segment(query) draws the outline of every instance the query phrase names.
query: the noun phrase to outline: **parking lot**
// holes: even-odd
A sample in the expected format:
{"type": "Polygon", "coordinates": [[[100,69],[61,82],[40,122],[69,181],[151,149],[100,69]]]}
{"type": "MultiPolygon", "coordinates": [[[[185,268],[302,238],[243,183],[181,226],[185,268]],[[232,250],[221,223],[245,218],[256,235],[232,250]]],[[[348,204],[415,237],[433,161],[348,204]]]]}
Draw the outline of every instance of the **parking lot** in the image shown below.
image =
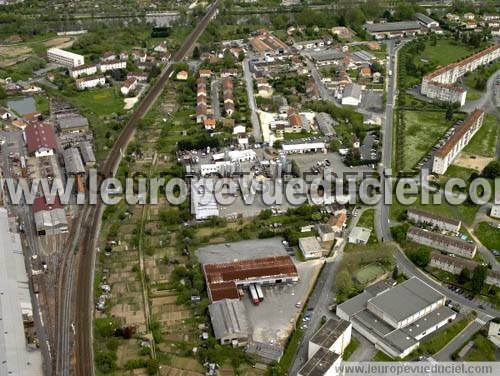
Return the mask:
{"type": "Polygon", "coordinates": [[[299,282],[269,286],[263,286],[264,300],[257,306],[252,303],[247,293],[242,301],[243,301],[252,330],[252,340],[257,342],[268,343],[273,345],[284,346],[290,334],[295,326],[307,325],[307,321],[298,323],[296,322],[307,298],[314,285],[322,264],[321,260],[314,260],[306,262],[295,261],[299,275],[299,282]]]}

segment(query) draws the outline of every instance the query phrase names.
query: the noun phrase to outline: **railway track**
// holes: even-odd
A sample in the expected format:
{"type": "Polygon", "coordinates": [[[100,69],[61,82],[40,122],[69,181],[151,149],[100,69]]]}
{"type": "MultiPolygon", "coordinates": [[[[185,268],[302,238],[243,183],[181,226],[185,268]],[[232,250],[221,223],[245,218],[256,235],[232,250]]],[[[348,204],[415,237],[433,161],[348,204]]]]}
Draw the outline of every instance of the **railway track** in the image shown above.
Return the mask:
{"type": "MultiPolygon", "coordinates": [[[[81,376],[94,376],[92,321],[93,313],[93,289],[94,269],[96,254],[96,245],[104,206],[99,199],[96,205],[90,205],[86,206],[79,218],[80,223],[74,226],[75,233],[73,246],[68,247],[63,268],[64,275],[60,282],[60,290],[58,339],[56,369],[56,375],[69,375],[74,365],[75,374],[81,376]],[[71,336],[74,332],[74,347],[71,336]]],[[[216,0],[210,7],[176,53],[172,56],[172,61],[163,71],[158,79],[143,98],[123,129],[101,167],[100,172],[101,179],[115,174],[122,157],[122,153],[127,147],[141,118],[146,114],[161,94],[173,71],[175,63],[181,61],[188,54],[211,20],[218,10],[219,0],[216,0]]]]}

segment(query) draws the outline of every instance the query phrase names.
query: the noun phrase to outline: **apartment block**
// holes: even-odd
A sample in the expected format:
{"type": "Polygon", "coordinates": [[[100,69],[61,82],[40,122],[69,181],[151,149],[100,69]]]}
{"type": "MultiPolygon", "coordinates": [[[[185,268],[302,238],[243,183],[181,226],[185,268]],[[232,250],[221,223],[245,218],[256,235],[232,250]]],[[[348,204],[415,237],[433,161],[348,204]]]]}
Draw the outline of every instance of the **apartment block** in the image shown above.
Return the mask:
{"type": "Polygon", "coordinates": [[[57,48],[50,48],[47,52],[48,61],[62,65],[69,68],[72,68],[84,65],[84,56],[80,55],[67,51],[57,48]]]}
{"type": "Polygon", "coordinates": [[[425,245],[445,252],[455,254],[459,256],[471,259],[474,258],[477,248],[476,244],[462,240],[457,237],[444,235],[439,233],[423,229],[413,226],[407,231],[407,238],[419,244],[425,245]]]}
{"type": "Polygon", "coordinates": [[[422,78],[421,94],[431,98],[446,102],[458,103],[462,106],[465,104],[466,92],[465,88],[455,84],[457,80],[468,72],[472,72],[481,66],[488,64],[497,59],[500,55],[500,44],[496,44],[458,62],[450,64],[444,67],[438,69],[422,78]]]}
{"type": "Polygon", "coordinates": [[[484,111],[477,109],[471,113],[467,119],[462,123],[455,127],[454,131],[445,143],[436,152],[433,159],[432,172],[438,174],[444,174],[453,161],[481,127],[484,119],[484,111]]]}

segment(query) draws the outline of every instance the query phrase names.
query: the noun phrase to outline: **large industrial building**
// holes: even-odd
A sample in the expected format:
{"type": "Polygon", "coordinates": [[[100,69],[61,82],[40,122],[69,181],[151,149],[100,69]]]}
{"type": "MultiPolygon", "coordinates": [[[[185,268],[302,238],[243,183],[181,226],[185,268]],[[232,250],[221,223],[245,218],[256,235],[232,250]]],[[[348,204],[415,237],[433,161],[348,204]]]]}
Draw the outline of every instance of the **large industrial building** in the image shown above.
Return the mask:
{"type": "Polygon", "coordinates": [[[298,371],[298,376],[335,376],[339,374],[338,369],[342,360],[342,354],[351,341],[352,325],[350,322],[343,320],[336,320],[330,319],[323,324],[313,336],[309,342],[308,347],[308,360],[304,366],[298,371]]]}
{"type": "Polygon", "coordinates": [[[208,308],[215,337],[222,344],[230,344],[234,347],[245,346],[248,342],[250,335],[249,325],[244,306],[242,302],[238,299],[224,299],[211,303],[208,308]]]}
{"type": "Polygon", "coordinates": [[[219,216],[219,212],[215,195],[215,183],[213,179],[202,179],[198,181],[192,181],[191,186],[191,210],[194,215],[196,220],[205,220],[213,216],[219,216]]]}
{"type": "Polygon", "coordinates": [[[365,24],[365,28],[371,36],[372,36],[376,39],[395,38],[399,37],[400,38],[407,36],[413,36],[419,34],[423,31],[420,23],[416,21],[404,21],[400,22],[371,23],[365,24]]]}
{"type": "Polygon", "coordinates": [[[19,234],[10,231],[11,225],[7,211],[3,206],[0,210],[0,375],[43,375],[42,368],[42,358],[41,353],[36,347],[29,331],[33,326],[33,310],[29,287],[29,279],[25,266],[24,257],[19,234]]]}
{"type": "Polygon", "coordinates": [[[33,209],[35,221],[35,224],[38,234],[43,235],[62,233],[68,231],[68,225],[65,210],[58,196],[48,199],[44,196],[40,196],[35,198],[33,205],[33,209]]]}
{"type": "Polygon", "coordinates": [[[439,174],[444,174],[453,161],[481,127],[484,119],[484,111],[477,109],[469,115],[467,119],[460,124],[456,126],[453,132],[446,142],[436,152],[433,159],[432,172],[439,174]]]}
{"type": "Polygon", "coordinates": [[[393,287],[389,287],[380,283],[367,289],[362,293],[337,306],[336,312],[339,317],[352,323],[353,328],[374,344],[376,348],[395,358],[403,358],[409,354],[418,347],[421,339],[453,320],[457,313],[445,306],[445,296],[440,293],[416,277],[412,278],[393,287]]]}
{"type": "Polygon", "coordinates": [[[271,284],[298,281],[298,274],[297,269],[290,256],[275,256],[245,260],[214,264],[206,264],[202,265],[203,272],[207,283],[208,296],[212,302],[224,299],[239,299],[238,287],[247,286],[254,283],[261,284],[271,284]]]}
{"type": "Polygon", "coordinates": [[[490,63],[500,57],[500,44],[496,44],[458,62],[450,64],[444,67],[440,68],[422,78],[421,93],[427,97],[445,102],[458,103],[462,106],[464,106],[467,92],[464,87],[455,84],[457,80],[468,72],[474,71],[479,67],[490,63]]]}
{"type": "Polygon", "coordinates": [[[52,156],[57,148],[58,148],[57,141],[53,126],[48,123],[36,123],[25,128],[24,135],[25,140],[27,148],[29,154],[33,154],[37,157],[52,156]]]}
{"type": "Polygon", "coordinates": [[[73,68],[84,65],[84,56],[80,55],[67,51],[57,48],[50,48],[47,52],[47,56],[49,61],[62,65],[68,68],[73,68]]]}

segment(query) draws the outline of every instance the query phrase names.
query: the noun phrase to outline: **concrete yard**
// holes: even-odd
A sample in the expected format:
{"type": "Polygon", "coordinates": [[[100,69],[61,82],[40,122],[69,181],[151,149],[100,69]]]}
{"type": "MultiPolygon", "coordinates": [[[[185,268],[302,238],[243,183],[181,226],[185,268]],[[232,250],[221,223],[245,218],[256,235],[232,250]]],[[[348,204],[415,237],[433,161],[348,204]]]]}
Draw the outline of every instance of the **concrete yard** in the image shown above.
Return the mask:
{"type": "MultiPolygon", "coordinates": [[[[247,291],[245,296],[242,300],[245,306],[252,331],[252,341],[281,346],[284,346],[295,325],[297,319],[304,306],[304,304],[313,287],[322,265],[322,261],[318,260],[313,260],[306,262],[294,261],[297,267],[299,275],[299,282],[294,284],[285,284],[270,286],[263,286],[264,299],[257,307],[252,303],[247,291]],[[303,303],[300,308],[295,307],[297,302],[303,303]]],[[[299,326],[304,323],[300,322],[299,326]]]]}
{"type": "Polygon", "coordinates": [[[345,165],[342,160],[340,154],[332,152],[329,152],[325,154],[316,153],[300,154],[292,154],[287,156],[288,159],[296,161],[302,174],[307,173],[311,173],[312,167],[316,167],[318,161],[322,162],[326,159],[330,161],[330,165],[329,168],[340,177],[344,174],[353,174],[365,172],[373,172],[373,169],[371,169],[367,166],[356,166],[350,167],[345,165]]]}

